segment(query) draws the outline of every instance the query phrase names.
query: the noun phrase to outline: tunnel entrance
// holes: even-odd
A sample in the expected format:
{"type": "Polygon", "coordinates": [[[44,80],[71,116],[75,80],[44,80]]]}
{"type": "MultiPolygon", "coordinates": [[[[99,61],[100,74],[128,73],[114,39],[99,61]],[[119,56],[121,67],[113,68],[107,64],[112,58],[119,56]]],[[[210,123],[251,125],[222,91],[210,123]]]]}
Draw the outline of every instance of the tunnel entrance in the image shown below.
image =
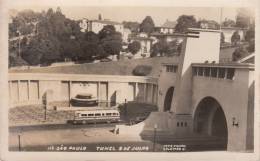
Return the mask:
{"type": "Polygon", "coordinates": [[[219,103],[214,98],[210,97],[205,97],[207,98],[202,99],[198,105],[195,112],[194,119],[194,132],[202,135],[209,138],[215,138],[222,143],[223,148],[227,149],[227,142],[228,134],[226,118],[223,110],[219,103]]]}
{"type": "Polygon", "coordinates": [[[172,100],[174,91],[174,87],[170,87],[167,91],[166,96],[165,94],[164,107],[164,111],[170,111],[171,107],[172,100]]]}

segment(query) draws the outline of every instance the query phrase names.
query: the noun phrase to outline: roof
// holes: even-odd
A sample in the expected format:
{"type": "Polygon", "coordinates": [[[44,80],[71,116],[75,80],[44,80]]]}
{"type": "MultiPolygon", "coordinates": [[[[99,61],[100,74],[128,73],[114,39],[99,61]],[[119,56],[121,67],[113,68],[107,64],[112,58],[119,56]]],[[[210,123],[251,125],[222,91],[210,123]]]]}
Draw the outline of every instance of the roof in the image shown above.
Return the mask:
{"type": "Polygon", "coordinates": [[[153,41],[153,39],[151,38],[146,37],[134,36],[136,37],[132,37],[129,39],[136,40],[146,40],[153,41]]]}
{"type": "Polygon", "coordinates": [[[233,27],[221,27],[221,31],[222,29],[229,30],[249,30],[247,28],[233,27]]]}
{"type": "Polygon", "coordinates": [[[222,32],[220,30],[208,29],[194,28],[188,28],[188,32],[193,32],[193,31],[197,32],[195,31],[200,32],[220,32],[218,33],[222,32]]]}
{"type": "Polygon", "coordinates": [[[152,33],[151,36],[164,36],[162,37],[166,36],[179,37],[185,37],[188,35],[186,34],[179,33],[175,33],[169,34],[171,33],[166,34],[162,33],[152,33]]]}
{"type": "Polygon", "coordinates": [[[109,25],[123,25],[121,23],[113,21],[107,20],[89,20],[92,22],[96,22],[109,25]]]}
{"type": "Polygon", "coordinates": [[[253,64],[245,63],[229,62],[227,63],[192,63],[192,66],[195,67],[217,67],[232,68],[241,68],[246,69],[244,68],[250,69],[254,69],[254,65],[253,64]]]}
{"type": "Polygon", "coordinates": [[[166,20],[166,22],[160,27],[163,28],[175,28],[175,27],[177,23],[176,21],[172,21],[166,20]]]}

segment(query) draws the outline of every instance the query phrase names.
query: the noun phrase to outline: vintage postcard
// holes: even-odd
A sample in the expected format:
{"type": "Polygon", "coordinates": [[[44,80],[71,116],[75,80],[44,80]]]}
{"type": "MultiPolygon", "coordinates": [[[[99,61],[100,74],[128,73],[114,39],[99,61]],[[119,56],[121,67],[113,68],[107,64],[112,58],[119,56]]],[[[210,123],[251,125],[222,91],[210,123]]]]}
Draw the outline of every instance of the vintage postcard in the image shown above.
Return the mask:
{"type": "Polygon", "coordinates": [[[222,155],[228,160],[240,155],[239,159],[257,160],[259,122],[257,118],[258,106],[256,78],[256,32],[257,2],[248,1],[247,6],[243,4],[207,6],[207,3],[200,5],[189,4],[177,6],[170,2],[164,3],[157,1],[150,5],[145,0],[143,5],[133,5],[131,1],[121,3],[97,1],[84,1],[83,5],[66,1],[65,4],[54,1],[43,2],[26,0],[24,4],[17,1],[5,3],[5,12],[7,16],[1,25],[7,25],[7,34],[5,39],[6,55],[2,61],[6,61],[6,78],[3,92],[6,97],[4,110],[6,121],[2,132],[6,134],[5,148],[2,148],[3,160],[24,160],[32,159],[35,153],[43,159],[55,159],[55,155],[63,151],[64,156],[76,156],[75,160],[154,160],[173,160],[180,156],[191,160],[216,159],[222,155]],[[140,157],[135,158],[132,154],[140,157]]]}

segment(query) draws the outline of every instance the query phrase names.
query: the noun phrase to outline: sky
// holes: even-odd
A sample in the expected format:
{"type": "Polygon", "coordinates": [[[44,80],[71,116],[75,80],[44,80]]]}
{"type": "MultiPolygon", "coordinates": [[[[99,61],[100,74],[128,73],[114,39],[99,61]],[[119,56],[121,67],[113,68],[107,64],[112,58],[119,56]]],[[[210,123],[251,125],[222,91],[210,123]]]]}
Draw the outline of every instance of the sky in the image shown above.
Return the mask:
{"type": "MultiPolygon", "coordinates": [[[[226,18],[235,20],[237,12],[237,8],[233,8],[229,7],[230,8],[208,7],[153,7],[155,6],[149,7],[141,7],[143,6],[136,7],[132,6],[128,7],[124,6],[88,6],[82,7],[72,6],[74,7],[68,6],[62,6],[61,9],[64,14],[69,18],[77,20],[82,18],[93,19],[97,19],[99,14],[101,14],[103,19],[108,19],[119,22],[126,21],[135,21],[140,22],[147,16],[151,16],[154,21],[156,26],[162,25],[167,19],[171,21],[176,21],[179,16],[183,14],[188,15],[194,15],[197,20],[201,19],[214,20],[220,23],[221,11],[222,9],[222,21],[226,18]]],[[[30,7],[20,6],[19,7],[15,7],[11,8],[20,11],[26,9],[31,9],[39,12],[43,10],[47,10],[49,8],[53,8],[55,11],[58,6],[54,6],[48,7],[49,6],[39,7],[41,6],[34,7],[30,7]]]]}

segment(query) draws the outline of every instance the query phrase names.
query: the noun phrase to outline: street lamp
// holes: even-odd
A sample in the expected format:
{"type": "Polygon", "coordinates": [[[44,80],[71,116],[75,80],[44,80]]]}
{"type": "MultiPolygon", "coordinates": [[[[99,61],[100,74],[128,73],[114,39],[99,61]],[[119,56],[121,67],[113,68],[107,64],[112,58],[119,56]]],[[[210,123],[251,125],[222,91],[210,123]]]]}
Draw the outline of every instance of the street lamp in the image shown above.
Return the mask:
{"type": "Polygon", "coordinates": [[[154,132],[153,145],[153,151],[155,152],[156,138],[156,131],[158,127],[158,125],[156,124],[154,124],[154,132]]]}
{"type": "Polygon", "coordinates": [[[21,36],[21,32],[19,31],[16,32],[19,34],[18,45],[18,57],[22,56],[20,54],[20,46],[21,36]]]}
{"type": "Polygon", "coordinates": [[[21,128],[18,132],[18,150],[21,151],[21,140],[22,130],[21,128]]]}

